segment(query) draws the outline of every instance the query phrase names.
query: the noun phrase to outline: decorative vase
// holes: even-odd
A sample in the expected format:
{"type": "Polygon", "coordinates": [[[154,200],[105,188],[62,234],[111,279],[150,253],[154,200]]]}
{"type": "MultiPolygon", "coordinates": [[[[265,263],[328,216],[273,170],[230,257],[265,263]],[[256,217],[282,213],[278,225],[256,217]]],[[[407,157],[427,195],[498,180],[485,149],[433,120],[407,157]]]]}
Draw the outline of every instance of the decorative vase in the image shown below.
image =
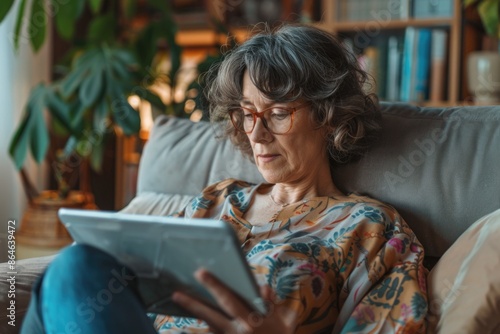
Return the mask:
{"type": "Polygon", "coordinates": [[[490,105],[500,103],[500,53],[496,52],[483,51],[471,52],[467,60],[468,87],[471,93],[473,94],[475,103],[481,105],[487,104],[490,105]]]}
{"type": "Polygon", "coordinates": [[[62,247],[68,245],[73,241],[66,229],[60,221],[58,217],[58,212],[59,208],[96,209],[92,193],[77,191],[71,191],[67,198],[59,198],[57,191],[51,190],[43,191],[43,192],[32,200],[23,216],[20,228],[16,235],[18,242],[26,245],[46,247],[62,247]]]}

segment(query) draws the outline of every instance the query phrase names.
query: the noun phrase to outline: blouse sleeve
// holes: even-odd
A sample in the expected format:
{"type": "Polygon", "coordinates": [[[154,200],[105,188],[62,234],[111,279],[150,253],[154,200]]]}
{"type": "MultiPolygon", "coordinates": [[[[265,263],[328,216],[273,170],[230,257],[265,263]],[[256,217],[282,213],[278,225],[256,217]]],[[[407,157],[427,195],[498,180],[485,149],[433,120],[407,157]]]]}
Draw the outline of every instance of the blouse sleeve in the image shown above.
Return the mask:
{"type": "Polygon", "coordinates": [[[383,227],[384,231],[371,228],[362,223],[358,224],[357,230],[359,246],[366,251],[364,258],[367,277],[360,277],[352,273],[347,279],[348,285],[352,287],[348,292],[338,320],[337,332],[348,333],[425,333],[425,316],[427,312],[426,279],[427,271],[423,265],[424,252],[422,246],[412,231],[401,217],[393,208],[381,205],[377,211],[383,224],[374,224],[383,227]]]}
{"type": "Polygon", "coordinates": [[[174,217],[195,218],[212,218],[217,217],[217,214],[221,211],[227,196],[234,195],[243,189],[247,190],[252,184],[244,181],[233,179],[227,179],[208,186],[198,195],[191,200],[183,209],[172,214],[170,216],[174,217]]]}

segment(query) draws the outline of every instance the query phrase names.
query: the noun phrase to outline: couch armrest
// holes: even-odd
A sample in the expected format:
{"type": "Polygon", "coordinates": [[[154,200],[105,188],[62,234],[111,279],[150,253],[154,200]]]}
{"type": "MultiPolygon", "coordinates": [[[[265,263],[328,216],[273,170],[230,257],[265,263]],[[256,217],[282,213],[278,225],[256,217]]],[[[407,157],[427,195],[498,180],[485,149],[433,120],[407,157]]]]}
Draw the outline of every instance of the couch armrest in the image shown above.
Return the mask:
{"type": "Polygon", "coordinates": [[[20,260],[16,261],[15,275],[9,275],[10,270],[7,263],[0,263],[0,308],[2,312],[0,316],[4,319],[0,323],[0,333],[7,334],[18,333],[29,304],[32,286],[41,274],[56,255],[20,260]],[[10,320],[7,316],[10,312],[6,309],[10,306],[11,300],[15,300],[15,327],[8,324],[10,320]],[[9,279],[14,276],[15,278],[15,298],[9,298],[10,283],[9,279]]]}

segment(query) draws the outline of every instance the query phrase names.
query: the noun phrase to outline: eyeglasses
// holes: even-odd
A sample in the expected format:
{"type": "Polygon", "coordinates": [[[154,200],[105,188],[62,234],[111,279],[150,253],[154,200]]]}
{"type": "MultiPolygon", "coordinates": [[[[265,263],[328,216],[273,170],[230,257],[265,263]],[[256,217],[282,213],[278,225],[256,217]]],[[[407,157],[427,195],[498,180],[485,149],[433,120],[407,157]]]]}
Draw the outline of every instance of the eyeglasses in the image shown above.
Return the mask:
{"type": "Polygon", "coordinates": [[[305,104],[299,106],[290,108],[280,107],[272,107],[259,112],[249,108],[239,106],[229,109],[229,113],[231,121],[236,130],[249,134],[253,131],[258,118],[260,118],[265,128],[273,134],[285,134],[290,131],[293,125],[294,115],[299,109],[305,106],[305,104]]]}

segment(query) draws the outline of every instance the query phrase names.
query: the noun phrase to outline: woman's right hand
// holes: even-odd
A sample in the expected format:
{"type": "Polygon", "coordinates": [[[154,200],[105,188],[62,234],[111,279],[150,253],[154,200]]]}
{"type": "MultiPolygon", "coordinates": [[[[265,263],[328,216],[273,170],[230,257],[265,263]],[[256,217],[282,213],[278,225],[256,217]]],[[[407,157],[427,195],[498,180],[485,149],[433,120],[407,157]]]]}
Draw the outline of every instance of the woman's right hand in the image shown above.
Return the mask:
{"type": "Polygon", "coordinates": [[[226,314],[219,311],[192,297],[177,291],[173,295],[173,300],[196,317],[206,322],[214,333],[235,334],[259,333],[266,334],[273,333],[278,334],[290,334],[294,332],[294,316],[288,313],[273,302],[275,299],[273,291],[267,286],[261,288],[261,294],[263,298],[268,304],[268,314],[262,315],[252,310],[242,302],[241,298],[237,295],[229,288],[206,270],[201,269],[196,272],[195,277],[212,295],[217,302],[219,306],[226,314]]]}

